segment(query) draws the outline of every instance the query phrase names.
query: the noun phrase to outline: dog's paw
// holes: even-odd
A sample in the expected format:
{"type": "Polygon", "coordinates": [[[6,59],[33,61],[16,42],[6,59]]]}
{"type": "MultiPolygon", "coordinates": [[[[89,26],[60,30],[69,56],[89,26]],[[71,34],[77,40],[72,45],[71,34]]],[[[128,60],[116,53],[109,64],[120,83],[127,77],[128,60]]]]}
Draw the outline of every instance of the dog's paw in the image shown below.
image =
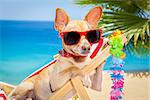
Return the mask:
{"type": "Polygon", "coordinates": [[[87,87],[88,88],[89,88],[93,85],[92,84],[90,77],[87,75],[81,78],[81,79],[83,83],[83,85],[87,87]]]}
{"type": "Polygon", "coordinates": [[[83,75],[77,72],[75,72],[71,74],[71,78],[73,78],[77,76],[81,76],[83,75]]]}
{"type": "Polygon", "coordinates": [[[84,74],[83,73],[80,69],[76,68],[75,68],[71,70],[71,77],[74,77],[79,76],[83,77],[84,74]]]}
{"type": "Polygon", "coordinates": [[[34,100],[31,98],[26,98],[26,100],[34,100]]]}
{"type": "Polygon", "coordinates": [[[10,93],[9,98],[10,96],[10,100],[25,100],[25,97],[26,99],[31,92],[32,92],[33,88],[33,84],[31,83],[26,83],[28,82],[24,83],[26,82],[20,84],[10,93]]]}
{"type": "Polygon", "coordinates": [[[15,95],[15,96],[8,97],[10,98],[7,100],[25,100],[25,98],[21,98],[19,95],[15,95]]]}
{"type": "Polygon", "coordinates": [[[16,100],[16,98],[17,97],[13,96],[8,99],[10,100],[16,100]]]}
{"type": "Polygon", "coordinates": [[[31,98],[21,98],[18,96],[13,96],[8,99],[9,100],[34,100],[31,98]]]}

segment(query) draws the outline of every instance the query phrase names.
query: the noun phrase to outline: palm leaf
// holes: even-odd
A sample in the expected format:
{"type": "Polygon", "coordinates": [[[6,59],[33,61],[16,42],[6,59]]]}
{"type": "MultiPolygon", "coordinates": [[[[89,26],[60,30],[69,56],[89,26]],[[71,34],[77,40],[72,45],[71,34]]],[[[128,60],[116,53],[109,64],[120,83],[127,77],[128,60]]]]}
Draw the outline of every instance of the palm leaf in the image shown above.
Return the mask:
{"type": "MultiPolygon", "coordinates": [[[[129,36],[132,36],[135,38],[134,45],[140,36],[144,38],[144,35],[147,34],[148,34],[149,37],[149,24],[150,20],[148,17],[149,15],[144,11],[149,11],[150,8],[148,8],[149,4],[148,0],[144,0],[144,3],[143,0],[126,0],[128,1],[120,0],[76,0],[76,3],[82,5],[87,5],[92,4],[96,5],[100,4],[99,5],[103,6],[104,10],[104,13],[102,18],[99,23],[99,26],[104,30],[104,34],[106,32],[112,33],[109,31],[113,31],[117,29],[121,29],[127,35],[132,34],[134,34],[129,36]]],[[[133,37],[129,37],[128,40],[132,38],[133,37]]]]}
{"type": "MultiPolygon", "coordinates": [[[[142,57],[149,55],[150,53],[150,43],[149,39],[147,43],[146,41],[144,45],[140,39],[142,38],[140,38],[138,39],[136,43],[137,43],[135,47],[134,45],[134,41],[133,43],[134,39],[132,38],[131,40],[125,48],[125,51],[128,51],[132,54],[138,57],[144,56],[142,57]]],[[[148,39],[148,38],[147,34],[145,38],[148,39]]]]}
{"type": "MultiPolygon", "coordinates": [[[[133,42],[134,45],[136,49],[135,51],[137,51],[138,46],[140,47],[139,43],[140,44],[144,47],[146,47],[150,48],[150,46],[143,46],[150,42],[149,38],[150,36],[149,28],[150,30],[150,12],[149,14],[150,8],[150,0],[75,0],[76,4],[83,5],[99,5],[103,7],[103,15],[98,25],[101,29],[102,28],[104,34],[108,34],[117,29],[119,29],[123,31],[127,37],[128,39],[128,41],[133,42]]],[[[136,53],[140,53],[139,51],[136,53]]]]}

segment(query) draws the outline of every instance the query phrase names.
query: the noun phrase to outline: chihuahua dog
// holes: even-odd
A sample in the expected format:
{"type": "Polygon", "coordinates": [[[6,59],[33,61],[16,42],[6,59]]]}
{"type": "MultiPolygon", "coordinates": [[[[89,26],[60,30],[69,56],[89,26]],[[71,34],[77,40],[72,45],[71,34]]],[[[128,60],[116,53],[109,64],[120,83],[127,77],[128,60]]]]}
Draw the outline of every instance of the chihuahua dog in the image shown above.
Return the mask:
{"type": "MultiPolygon", "coordinates": [[[[31,77],[25,80],[14,89],[10,96],[11,99],[16,100],[23,100],[27,99],[32,98],[40,100],[48,100],[49,97],[52,96],[55,91],[59,89],[74,76],[77,75],[73,69],[79,69],[79,70],[89,63],[90,59],[91,60],[89,56],[91,51],[92,46],[100,41],[101,37],[101,30],[100,30],[96,28],[99,21],[102,15],[102,11],[101,7],[96,7],[89,11],[89,12],[85,17],[83,20],[70,20],[70,19],[64,10],[59,8],[56,9],[55,28],[59,33],[62,40],[63,49],[60,53],[56,59],[56,61],[48,67],[43,70],[38,74],[31,77]]],[[[78,75],[80,76],[84,86],[92,88],[92,87],[97,90],[99,90],[99,86],[101,82],[91,80],[90,75],[78,75]]],[[[60,99],[66,99],[70,96],[64,96],[66,97],[60,99]]],[[[99,78],[100,77],[99,75],[97,79],[99,78]]],[[[99,73],[99,71],[96,72],[99,73]]]]}

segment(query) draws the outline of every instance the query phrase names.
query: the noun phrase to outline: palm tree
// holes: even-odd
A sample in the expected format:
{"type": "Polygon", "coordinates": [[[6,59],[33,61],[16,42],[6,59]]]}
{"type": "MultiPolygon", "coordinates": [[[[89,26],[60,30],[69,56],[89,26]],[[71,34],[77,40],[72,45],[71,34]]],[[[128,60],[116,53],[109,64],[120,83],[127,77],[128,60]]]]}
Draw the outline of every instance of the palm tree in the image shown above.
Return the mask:
{"type": "Polygon", "coordinates": [[[142,57],[143,55],[143,57],[148,56],[149,53],[150,55],[150,41],[147,39],[149,39],[147,35],[146,34],[144,41],[146,41],[148,42],[144,42],[144,43],[143,45],[143,41],[139,39],[138,40],[136,46],[134,45],[134,41],[135,40],[131,39],[125,48],[125,51],[130,51],[128,52],[138,57],[142,57]]]}
{"type": "Polygon", "coordinates": [[[131,52],[134,53],[136,56],[137,54],[141,55],[145,55],[145,53],[146,53],[150,54],[150,29],[150,0],[75,0],[76,4],[83,5],[101,5],[103,8],[103,15],[100,21],[99,22],[99,28],[100,26],[103,30],[105,34],[106,33],[108,34],[117,29],[118,29],[122,30],[130,41],[130,45],[128,46],[132,46],[132,47],[136,53],[135,52],[131,52]],[[143,52],[143,47],[144,49],[147,52],[143,52]]]}

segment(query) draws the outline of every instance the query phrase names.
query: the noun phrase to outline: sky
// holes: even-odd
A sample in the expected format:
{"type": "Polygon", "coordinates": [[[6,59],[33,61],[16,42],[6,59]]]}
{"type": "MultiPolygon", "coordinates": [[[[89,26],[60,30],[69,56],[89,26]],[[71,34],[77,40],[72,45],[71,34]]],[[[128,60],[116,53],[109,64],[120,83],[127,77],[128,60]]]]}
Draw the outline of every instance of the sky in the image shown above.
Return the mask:
{"type": "Polygon", "coordinates": [[[0,0],[0,20],[36,20],[53,21],[55,17],[55,12],[56,8],[63,8],[68,14],[71,18],[72,19],[83,19],[84,17],[92,7],[90,6],[80,6],[75,4],[74,0],[0,0]]]}

